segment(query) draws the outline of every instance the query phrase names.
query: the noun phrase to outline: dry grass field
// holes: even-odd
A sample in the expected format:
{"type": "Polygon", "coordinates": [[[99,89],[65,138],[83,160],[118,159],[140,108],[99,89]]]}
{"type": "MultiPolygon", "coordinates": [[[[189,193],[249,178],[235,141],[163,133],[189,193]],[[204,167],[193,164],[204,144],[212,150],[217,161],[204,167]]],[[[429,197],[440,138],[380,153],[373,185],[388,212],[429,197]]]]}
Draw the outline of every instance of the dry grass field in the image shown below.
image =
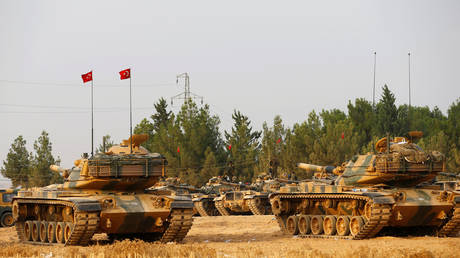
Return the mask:
{"type": "MultiPolygon", "coordinates": [[[[381,237],[369,240],[354,241],[350,240],[336,240],[306,239],[284,236],[279,232],[277,223],[269,216],[231,216],[229,217],[214,217],[196,218],[194,225],[182,244],[173,244],[145,243],[141,241],[125,241],[108,244],[103,241],[98,241],[87,247],[70,247],[54,246],[24,245],[17,243],[14,228],[0,228],[0,257],[119,257],[386,257],[460,257],[460,238],[449,238],[421,237],[411,238],[381,237]]],[[[95,238],[103,239],[104,235],[100,235],[95,238]]]]}

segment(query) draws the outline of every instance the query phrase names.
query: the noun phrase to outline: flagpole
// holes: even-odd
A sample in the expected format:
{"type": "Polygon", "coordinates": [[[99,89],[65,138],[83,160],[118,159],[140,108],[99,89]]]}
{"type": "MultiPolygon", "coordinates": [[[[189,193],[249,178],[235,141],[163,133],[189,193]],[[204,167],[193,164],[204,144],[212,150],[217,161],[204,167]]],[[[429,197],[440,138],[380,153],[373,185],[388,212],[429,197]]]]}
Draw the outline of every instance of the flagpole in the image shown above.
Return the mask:
{"type": "MultiPolygon", "coordinates": [[[[94,129],[93,125],[94,121],[93,101],[93,76],[91,75],[92,78],[91,83],[91,157],[93,157],[94,153],[94,129]]],[[[92,75],[92,70],[91,73],[92,75]]]]}
{"type": "Polygon", "coordinates": [[[130,152],[132,155],[132,87],[131,78],[132,76],[131,71],[129,68],[130,82],[130,152]]]}

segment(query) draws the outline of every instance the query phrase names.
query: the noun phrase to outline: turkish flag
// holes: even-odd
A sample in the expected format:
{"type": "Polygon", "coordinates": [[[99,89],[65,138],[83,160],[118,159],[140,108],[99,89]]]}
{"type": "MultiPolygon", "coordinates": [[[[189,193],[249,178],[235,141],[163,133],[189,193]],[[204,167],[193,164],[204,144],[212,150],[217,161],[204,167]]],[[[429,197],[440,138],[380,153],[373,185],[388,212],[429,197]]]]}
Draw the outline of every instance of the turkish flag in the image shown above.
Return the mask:
{"type": "Polygon", "coordinates": [[[92,81],[93,80],[92,75],[92,71],[89,72],[85,74],[82,74],[81,76],[83,80],[83,83],[85,83],[89,81],[92,81]]]}
{"type": "Polygon", "coordinates": [[[130,72],[130,68],[123,70],[119,72],[120,76],[121,81],[122,80],[130,78],[131,74],[130,72]]]}

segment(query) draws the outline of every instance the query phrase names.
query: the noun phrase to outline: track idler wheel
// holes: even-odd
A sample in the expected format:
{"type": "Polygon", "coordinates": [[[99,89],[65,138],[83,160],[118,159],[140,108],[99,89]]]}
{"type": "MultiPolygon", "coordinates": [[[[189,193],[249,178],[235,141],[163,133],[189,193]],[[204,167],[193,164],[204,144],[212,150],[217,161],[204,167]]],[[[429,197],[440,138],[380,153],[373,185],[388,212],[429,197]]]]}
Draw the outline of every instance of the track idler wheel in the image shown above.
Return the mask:
{"type": "Polygon", "coordinates": [[[340,236],[346,236],[350,234],[350,219],[347,217],[349,216],[339,216],[336,222],[336,226],[337,234],[340,236]]]}
{"type": "Polygon", "coordinates": [[[286,222],[286,228],[288,233],[292,235],[297,235],[299,233],[298,222],[298,217],[294,215],[293,216],[289,216],[286,222]]]}
{"type": "Polygon", "coordinates": [[[313,235],[319,235],[323,233],[323,217],[319,215],[318,215],[311,217],[311,231],[313,235]]]}
{"type": "Polygon", "coordinates": [[[305,235],[309,234],[311,230],[310,229],[310,216],[306,215],[301,215],[298,220],[298,224],[299,232],[301,235],[305,235]]]}
{"type": "Polygon", "coordinates": [[[323,226],[324,234],[327,235],[335,235],[336,233],[336,217],[331,215],[329,215],[325,217],[323,221],[323,226]]]}
{"type": "Polygon", "coordinates": [[[353,216],[350,222],[350,231],[353,236],[354,236],[358,235],[364,224],[364,221],[362,217],[360,216],[353,216]]]}

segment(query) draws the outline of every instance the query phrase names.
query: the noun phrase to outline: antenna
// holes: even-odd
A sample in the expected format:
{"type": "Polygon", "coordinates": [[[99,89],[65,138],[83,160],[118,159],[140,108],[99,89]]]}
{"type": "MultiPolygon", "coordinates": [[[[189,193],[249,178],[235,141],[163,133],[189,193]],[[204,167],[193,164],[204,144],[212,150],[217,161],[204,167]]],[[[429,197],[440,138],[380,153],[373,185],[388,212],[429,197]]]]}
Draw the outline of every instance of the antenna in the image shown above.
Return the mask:
{"type": "Polygon", "coordinates": [[[408,52],[408,84],[409,98],[408,115],[408,124],[409,122],[408,129],[410,130],[411,121],[410,117],[411,107],[411,77],[410,73],[411,69],[411,59],[410,61],[411,54],[412,53],[408,52]]]}
{"type": "Polygon", "coordinates": [[[187,103],[191,102],[192,99],[199,99],[201,100],[201,104],[203,104],[203,97],[196,94],[190,91],[190,78],[188,74],[189,73],[183,73],[176,76],[176,84],[180,83],[179,82],[179,79],[183,78],[184,80],[184,92],[181,93],[172,97],[171,98],[171,105],[173,105],[173,100],[176,99],[182,99],[184,100],[184,104],[187,103]]]}
{"type": "Polygon", "coordinates": [[[376,52],[374,52],[374,67],[373,82],[373,107],[375,107],[375,89],[376,73],[376,52]]]}

